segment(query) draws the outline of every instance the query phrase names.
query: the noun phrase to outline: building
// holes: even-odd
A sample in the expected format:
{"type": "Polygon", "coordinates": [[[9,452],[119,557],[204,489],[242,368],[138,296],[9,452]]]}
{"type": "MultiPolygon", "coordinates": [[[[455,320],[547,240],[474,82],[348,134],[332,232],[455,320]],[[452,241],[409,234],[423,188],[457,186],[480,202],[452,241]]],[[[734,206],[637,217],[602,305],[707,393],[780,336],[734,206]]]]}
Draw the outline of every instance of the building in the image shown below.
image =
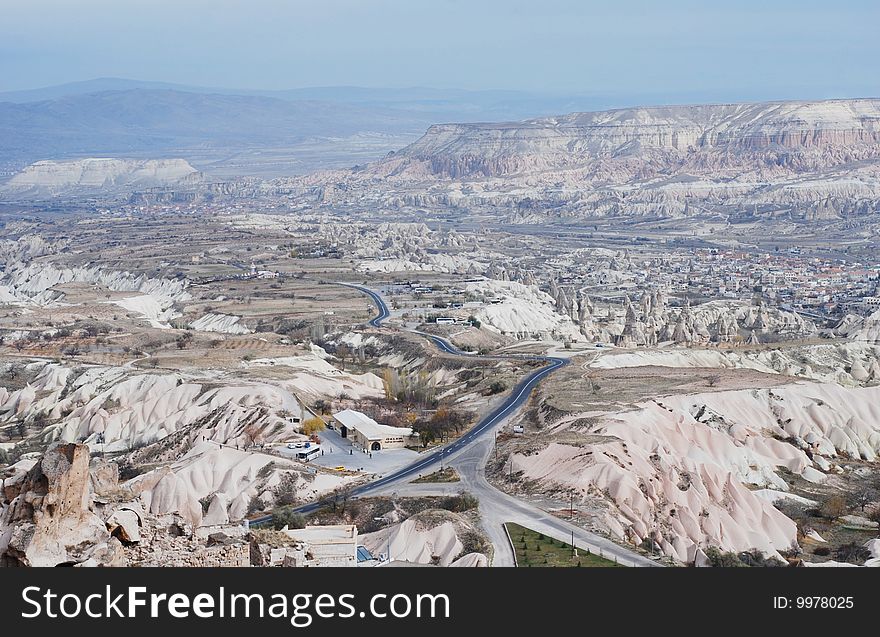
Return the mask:
{"type": "Polygon", "coordinates": [[[294,541],[295,546],[273,551],[269,559],[278,562],[280,557],[280,565],[296,567],[352,567],[358,564],[358,533],[356,525],[323,525],[321,526],[308,526],[302,529],[284,529],[283,532],[294,541]]]}
{"type": "Polygon", "coordinates": [[[348,439],[355,445],[369,451],[378,451],[384,449],[402,448],[412,444],[418,444],[417,436],[414,435],[412,428],[394,427],[378,423],[364,414],[355,410],[347,409],[333,415],[342,437],[348,439]]]}

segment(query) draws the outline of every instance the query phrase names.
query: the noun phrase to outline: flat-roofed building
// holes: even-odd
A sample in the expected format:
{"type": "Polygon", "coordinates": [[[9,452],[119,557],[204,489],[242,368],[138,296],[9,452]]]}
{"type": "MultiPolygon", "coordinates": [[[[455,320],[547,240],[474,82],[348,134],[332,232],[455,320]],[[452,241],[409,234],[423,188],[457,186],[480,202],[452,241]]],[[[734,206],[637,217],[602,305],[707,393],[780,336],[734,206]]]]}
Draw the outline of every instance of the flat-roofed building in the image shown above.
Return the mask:
{"type": "Polygon", "coordinates": [[[358,411],[348,409],[336,413],[332,416],[338,424],[339,430],[342,437],[349,439],[352,443],[370,451],[377,451],[385,449],[403,448],[411,444],[417,444],[417,438],[414,434],[412,428],[395,427],[378,423],[373,419],[358,411]]]}
{"type": "Polygon", "coordinates": [[[284,558],[283,566],[346,567],[357,566],[358,562],[357,544],[358,534],[356,525],[322,525],[320,526],[308,526],[302,529],[284,529],[283,532],[297,543],[293,550],[287,549],[284,558]]]}

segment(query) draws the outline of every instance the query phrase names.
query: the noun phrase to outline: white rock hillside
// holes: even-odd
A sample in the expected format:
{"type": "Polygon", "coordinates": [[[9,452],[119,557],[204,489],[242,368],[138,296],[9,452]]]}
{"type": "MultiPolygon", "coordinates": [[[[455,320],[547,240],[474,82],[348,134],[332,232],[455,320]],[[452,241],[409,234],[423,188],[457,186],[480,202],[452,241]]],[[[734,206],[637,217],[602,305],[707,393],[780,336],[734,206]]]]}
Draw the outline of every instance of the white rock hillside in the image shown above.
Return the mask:
{"type": "Polygon", "coordinates": [[[4,188],[9,191],[25,191],[30,190],[56,192],[71,190],[95,190],[128,186],[149,187],[175,184],[187,178],[194,179],[199,172],[183,159],[136,160],[107,158],[89,158],[66,161],[40,161],[30,165],[11,178],[4,188]]]}

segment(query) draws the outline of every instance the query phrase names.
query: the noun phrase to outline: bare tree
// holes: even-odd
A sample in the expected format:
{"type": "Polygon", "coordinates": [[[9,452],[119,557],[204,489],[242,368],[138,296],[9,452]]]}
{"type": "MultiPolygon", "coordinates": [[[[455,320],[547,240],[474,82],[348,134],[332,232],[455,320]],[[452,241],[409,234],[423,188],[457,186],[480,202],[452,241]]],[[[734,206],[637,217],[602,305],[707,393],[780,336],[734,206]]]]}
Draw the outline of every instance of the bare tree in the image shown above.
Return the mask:
{"type": "Polygon", "coordinates": [[[345,344],[341,344],[336,347],[335,354],[341,361],[341,367],[344,371],[345,367],[345,363],[346,359],[352,355],[351,348],[345,344]]]}
{"type": "Polygon", "coordinates": [[[849,500],[850,506],[857,507],[863,512],[864,512],[867,506],[878,499],[880,496],[871,486],[862,486],[850,495],[849,500]]]}
{"type": "Polygon", "coordinates": [[[834,520],[844,515],[847,509],[846,501],[841,495],[835,495],[830,497],[821,504],[820,511],[825,518],[834,520]]]}

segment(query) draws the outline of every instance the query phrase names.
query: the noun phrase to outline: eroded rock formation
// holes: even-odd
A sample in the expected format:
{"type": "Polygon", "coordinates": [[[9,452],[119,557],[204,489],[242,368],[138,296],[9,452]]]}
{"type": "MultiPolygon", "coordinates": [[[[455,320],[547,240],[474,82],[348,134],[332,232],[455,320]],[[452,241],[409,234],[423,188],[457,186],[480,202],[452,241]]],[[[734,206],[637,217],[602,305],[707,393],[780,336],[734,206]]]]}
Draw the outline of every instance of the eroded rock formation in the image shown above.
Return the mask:
{"type": "Polygon", "coordinates": [[[89,448],[84,445],[70,443],[54,445],[27,471],[4,481],[4,502],[0,526],[0,564],[8,566],[48,566],[71,565],[92,561],[108,565],[121,565],[124,561],[120,542],[111,536],[104,522],[92,509],[89,464],[89,448]]]}

